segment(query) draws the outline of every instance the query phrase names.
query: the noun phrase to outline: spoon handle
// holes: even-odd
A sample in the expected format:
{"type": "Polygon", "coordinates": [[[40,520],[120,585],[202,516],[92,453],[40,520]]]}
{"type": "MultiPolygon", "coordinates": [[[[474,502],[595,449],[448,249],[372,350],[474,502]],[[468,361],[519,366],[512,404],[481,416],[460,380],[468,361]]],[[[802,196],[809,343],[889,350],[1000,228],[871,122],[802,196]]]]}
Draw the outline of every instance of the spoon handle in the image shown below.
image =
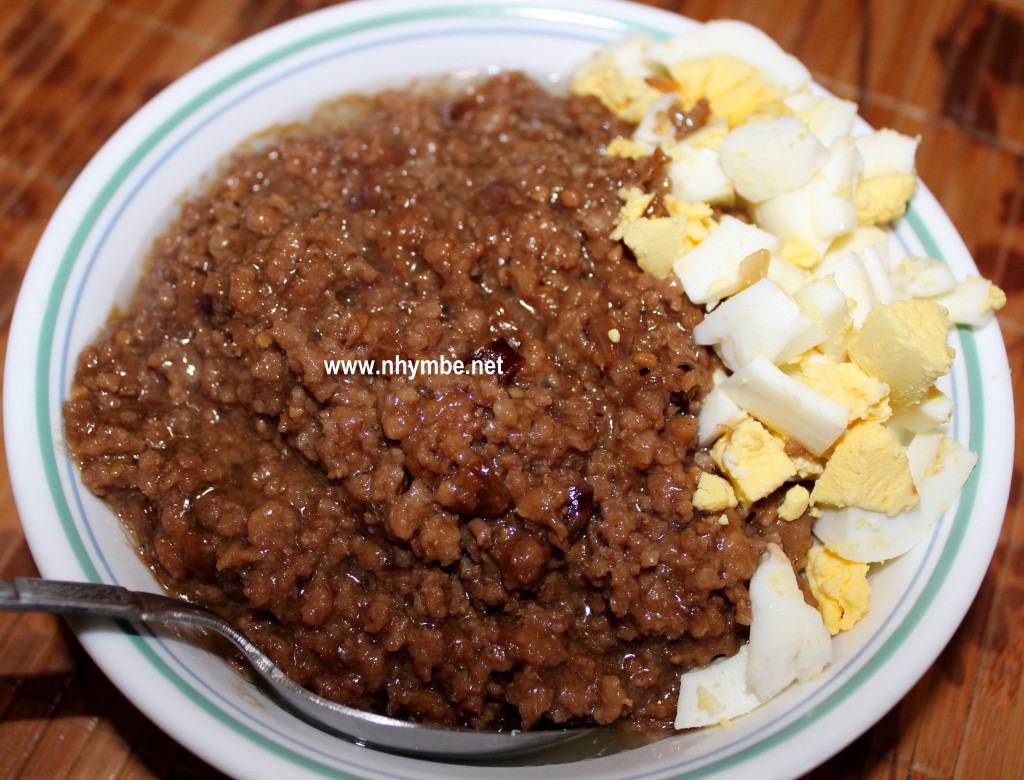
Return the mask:
{"type": "Polygon", "coordinates": [[[129,620],[139,620],[145,606],[137,594],[123,587],[93,583],[82,583],[32,578],[17,578],[13,579],[0,579],[0,611],[39,611],[70,615],[90,615],[129,620]]]}
{"type": "Polygon", "coordinates": [[[268,673],[273,665],[251,640],[226,620],[208,610],[181,599],[104,584],[31,578],[0,579],[0,611],[36,611],[70,615],[80,615],[124,620],[133,623],[153,623],[189,625],[217,632],[228,639],[247,655],[251,664],[259,671],[268,673]]]}

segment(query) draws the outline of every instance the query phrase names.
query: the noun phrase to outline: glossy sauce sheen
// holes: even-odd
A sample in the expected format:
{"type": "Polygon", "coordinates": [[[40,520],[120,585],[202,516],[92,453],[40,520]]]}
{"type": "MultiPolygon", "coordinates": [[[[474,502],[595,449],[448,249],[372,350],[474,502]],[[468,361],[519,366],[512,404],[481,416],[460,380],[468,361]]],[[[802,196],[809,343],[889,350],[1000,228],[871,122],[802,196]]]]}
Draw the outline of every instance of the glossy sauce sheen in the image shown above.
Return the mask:
{"type": "Polygon", "coordinates": [[[609,239],[624,186],[663,187],[660,160],[627,161],[601,155],[609,139],[630,132],[592,99],[554,97],[515,73],[442,98],[393,91],[372,98],[364,116],[330,132],[292,130],[269,146],[235,156],[210,192],[186,204],[176,225],[160,240],[134,303],[82,355],[65,415],[68,441],[88,487],[109,502],[137,537],[145,558],[169,588],[227,614],[297,681],[338,702],[419,720],[484,728],[537,727],[553,723],[630,721],[652,731],[670,727],[681,672],[738,649],[750,621],[747,585],[767,541],[779,541],[798,566],[809,543],[809,525],[777,520],[774,498],[753,509],[703,515],[690,504],[706,454],[696,451],[694,411],[709,387],[712,356],[694,345],[689,331],[701,316],[676,283],[642,274],[623,245],[609,239]],[[487,376],[330,374],[324,360],[502,356],[509,370],[487,376]]]}

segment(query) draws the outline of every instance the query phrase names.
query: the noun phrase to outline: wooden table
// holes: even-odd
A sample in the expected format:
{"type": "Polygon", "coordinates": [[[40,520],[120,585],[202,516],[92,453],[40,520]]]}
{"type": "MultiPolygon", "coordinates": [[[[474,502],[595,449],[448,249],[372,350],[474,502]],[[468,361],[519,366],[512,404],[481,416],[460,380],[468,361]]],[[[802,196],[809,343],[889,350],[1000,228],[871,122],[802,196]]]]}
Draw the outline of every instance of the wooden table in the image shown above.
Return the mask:
{"type": "MultiPolygon", "coordinates": [[[[1015,371],[1024,361],[1024,7],[1019,0],[1005,2],[962,0],[692,0],[649,0],[653,4],[696,18],[733,17],[756,23],[806,63],[824,86],[859,103],[871,124],[923,135],[918,169],[964,237],[982,271],[1006,290],[1010,301],[999,317],[1015,371]]],[[[75,175],[118,126],[160,89],[222,48],[265,27],[328,3],[304,0],[2,0],[0,16],[0,355],[6,347],[11,313],[22,276],[42,229],[75,175]]],[[[1017,457],[1009,506],[996,555],[968,616],[940,658],[913,690],[872,729],[811,776],[815,777],[1024,778],[1024,700],[1020,697],[1024,656],[1024,528],[1021,491],[1022,455],[1017,457]]],[[[217,772],[166,737],[109,684],[60,621],[44,615],[0,615],[0,777],[85,778],[217,777],[217,772]]],[[[0,469],[0,576],[34,575],[5,469],[0,469]]],[[[1014,396],[1019,419],[1023,394],[1019,386],[1014,396]]]]}

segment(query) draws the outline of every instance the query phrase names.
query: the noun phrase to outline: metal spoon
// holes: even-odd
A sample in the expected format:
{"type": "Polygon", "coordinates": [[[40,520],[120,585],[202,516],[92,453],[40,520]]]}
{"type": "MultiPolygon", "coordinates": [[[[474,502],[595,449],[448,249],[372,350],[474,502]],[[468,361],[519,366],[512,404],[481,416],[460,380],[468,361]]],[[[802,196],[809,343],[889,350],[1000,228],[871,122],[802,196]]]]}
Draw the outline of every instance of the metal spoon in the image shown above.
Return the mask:
{"type": "Polygon", "coordinates": [[[288,710],[316,727],[359,744],[414,757],[465,760],[500,758],[532,752],[589,733],[592,729],[493,732],[441,727],[409,722],[358,710],[328,700],[300,686],[284,674],[253,642],[226,620],[204,608],[179,599],[107,585],[28,578],[0,579],[0,611],[35,611],[119,619],[134,623],[191,625],[216,632],[231,641],[247,660],[272,698],[288,710]]]}

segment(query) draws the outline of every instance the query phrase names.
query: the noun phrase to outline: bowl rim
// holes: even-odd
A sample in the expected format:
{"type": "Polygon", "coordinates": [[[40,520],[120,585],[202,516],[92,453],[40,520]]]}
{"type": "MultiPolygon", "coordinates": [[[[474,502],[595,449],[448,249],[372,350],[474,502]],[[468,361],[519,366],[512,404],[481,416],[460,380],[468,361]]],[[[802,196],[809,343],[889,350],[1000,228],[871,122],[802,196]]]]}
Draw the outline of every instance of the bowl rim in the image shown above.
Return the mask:
{"type": "MultiPolygon", "coordinates": [[[[686,18],[671,13],[615,0],[476,0],[425,3],[414,0],[360,0],[325,9],[269,29],[233,46],[189,72],[142,109],[104,145],[69,190],[43,235],[25,278],[12,321],[4,382],[4,425],[12,487],[21,517],[34,517],[41,501],[37,464],[41,462],[51,499],[58,503],[64,491],[53,472],[64,449],[51,415],[53,386],[49,351],[55,337],[55,315],[91,221],[99,218],[102,203],[116,188],[108,177],[110,166],[125,175],[146,153],[129,141],[162,117],[154,132],[168,131],[169,123],[204,99],[210,99],[229,73],[241,80],[266,66],[272,56],[263,48],[273,43],[276,56],[283,57],[350,27],[358,29],[441,15],[472,16],[490,24],[503,19],[571,18],[618,33],[645,29],[657,33],[679,30],[686,18]],[[25,450],[24,441],[32,441],[27,457],[11,459],[10,454],[25,450]],[[78,224],[69,244],[66,224],[78,224]],[[97,189],[94,180],[106,178],[106,185],[97,189]]],[[[942,649],[965,614],[987,568],[1001,523],[990,523],[975,535],[967,536],[969,518],[980,500],[1001,520],[1008,492],[1013,449],[1012,424],[1001,429],[993,425],[985,407],[1013,412],[1007,358],[997,324],[975,332],[960,329],[957,335],[969,386],[969,447],[983,456],[954,513],[940,521],[950,526],[936,564],[908,616],[863,667],[840,688],[848,694],[826,696],[799,720],[714,765],[697,768],[692,776],[709,776],[749,761],[748,750],[776,755],[781,744],[831,713],[869,680],[882,682],[893,703],[915,683],[942,649]],[[910,646],[915,648],[914,663],[893,675],[892,659],[910,646]],[[923,622],[938,640],[923,648],[916,640],[923,622]],[[983,559],[987,566],[966,566],[966,553],[974,564],[983,559]]],[[[127,637],[151,664],[165,664],[141,636],[93,631],[79,625],[84,646],[123,692],[167,732],[225,771],[237,771],[236,764],[224,765],[217,739],[197,744],[190,733],[126,689],[126,669],[108,659],[111,647],[127,637]]],[[[966,247],[930,192],[922,186],[905,221],[930,256],[945,259],[947,254],[972,266],[966,247]]],[[[102,579],[84,548],[57,551],[35,525],[23,523],[32,553],[45,576],[67,576],[68,571],[81,572],[87,579],[102,579]]],[[[806,770],[839,750],[879,717],[874,708],[845,714],[848,736],[819,740],[802,765],[806,770]]],[[[74,530],[61,516],[65,531],[74,530]]]]}

